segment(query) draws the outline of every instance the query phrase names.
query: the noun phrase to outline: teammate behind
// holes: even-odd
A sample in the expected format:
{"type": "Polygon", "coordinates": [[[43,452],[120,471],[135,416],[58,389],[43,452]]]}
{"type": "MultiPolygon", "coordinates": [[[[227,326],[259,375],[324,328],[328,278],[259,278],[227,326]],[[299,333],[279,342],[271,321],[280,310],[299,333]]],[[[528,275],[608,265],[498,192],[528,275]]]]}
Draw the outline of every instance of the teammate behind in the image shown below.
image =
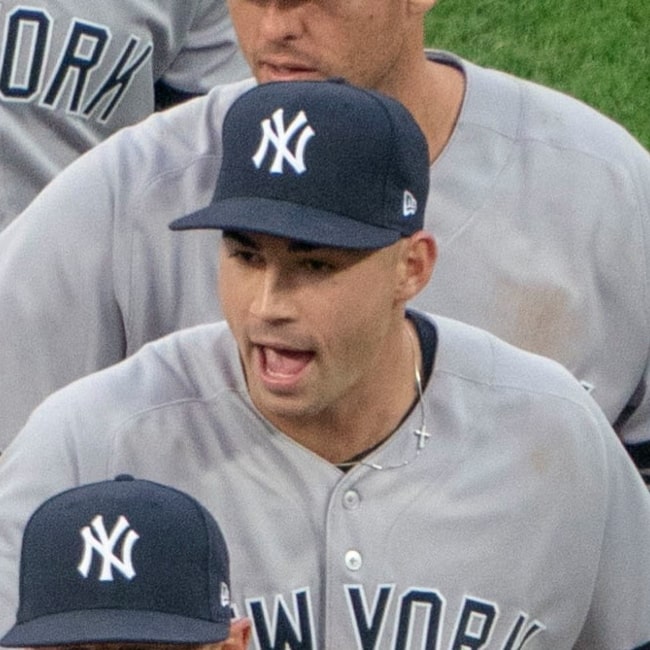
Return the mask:
{"type": "Polygon", "coordinates": [[[237,43],[225,0],[139,0],[135,2],[88,2],[84,0],[36,0],[26,3],[19,0],[6,0],[0,3],[0,123],[2,127],[2,146],[0,150],[0,230],[7,226],[57,173],[80,155],[121,128],[139,122],[153,111],[206,92],[219,83],[237,81],[251,74],[237,43]]]}
{"type": "MultiPolygon", "coordinates": [[[[316,81],[260,84],[233,103],[223,124],[223,159],[213,204],[174,223],[174,228],[224,229],[219,256],[218,289],[227,322],[189,328],[150,344],[122,363],[70,385],[39,406],[0,462],[0,616],[15,607],[14,567],[21,529],[33,504],[59,489],[125,472],[179,486],[205,504],[229,534],[237,612],[252,619],[256,647],[295,650],[416,647],[575,650],[648,648],[650,643],[650,495],[602,412],[576,380],[557,363],[525,352],[469,325],[405,308],[429,280],[437,251],[432,236],[422,229],[428,184],[428,151],[424,136],[403,106],[384,96],[340,83],[316,81]]],[[[192,233],[215,242],[207,231],[192,233]]]]}
{"type": "Polygon", "coordinates": [[[121,475],[114,480],[85,485],[62,492],[48,499],[32,515],[24,531],[20,564],[20,601],[16,623],[0,641],[0,645],[14,647],[43,647],[73,650],[82,646],[86,650],[161,650],[167,647],[176,650],[246,650],[251,624],[245,619],[231,620],[229,563],[228,550],[220,528],[210,513],[189,495],[164,485],[121,475]]]}
{"type": "MultiPolygon", "coordinates": [[[[449,53],[423,51],[424,16],[435,0],[230,0],[228,4],[239,42],[258,81],[345,77],[351,83],[384,91],[406,104],[426,135],[429,144],[431,196],[425,215],[426,227],[436,234],[440,254],[436,274],[415,300],[415,306],[482,327],[513,344],[560,361],[582,382],[614,425],[641,469],[650,465],[650,294],[647,290],[650,258],[650,155],[620,127],[574,99],[498,71],[483,69],[449,53]]],[[[158,114],[102,144],[58,177],[0,239],[0,450],[4,448],[24,424],[33,407],[58,387],[125,358],[153,339],[183,327],[213,321],[224,315],[213,298],[216,267],[214,239],[197,233],[171,234],[166,227],[170,220],[206,206],[213,196],[222,153],[221,134],[223,116],[234,99],[252,85],[253,81],[217,87],[205,97],[158,114]]]]}

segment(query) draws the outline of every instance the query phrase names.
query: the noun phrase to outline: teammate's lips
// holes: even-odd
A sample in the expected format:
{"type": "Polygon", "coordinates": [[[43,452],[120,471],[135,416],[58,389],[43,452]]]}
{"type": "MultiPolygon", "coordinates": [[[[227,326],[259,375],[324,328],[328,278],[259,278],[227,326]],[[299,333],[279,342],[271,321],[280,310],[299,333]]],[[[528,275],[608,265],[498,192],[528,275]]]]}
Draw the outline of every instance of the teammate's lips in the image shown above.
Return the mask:
{"type": "Polygon", "coordinates": [[[295,60],[276,58],[278,59],[268,58],[259,61],[257,67],[257,74],[258,80],[262,82],[275,81],[321,79],[324,77],[315,67],[295,60]]]}

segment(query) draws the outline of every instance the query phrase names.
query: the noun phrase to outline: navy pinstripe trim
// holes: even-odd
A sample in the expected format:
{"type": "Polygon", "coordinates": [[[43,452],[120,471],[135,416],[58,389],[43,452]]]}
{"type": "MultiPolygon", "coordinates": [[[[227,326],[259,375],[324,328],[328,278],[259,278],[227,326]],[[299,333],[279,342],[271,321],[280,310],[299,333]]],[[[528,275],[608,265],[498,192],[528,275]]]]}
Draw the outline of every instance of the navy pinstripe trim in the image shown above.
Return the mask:
{"type": "Polygon", "coordinates": [[[156,82],[154,87],[155,103],[155,110],[159,111],[181,103],[198,95],[195,93],[190,93],[176,89],[162,81],[156,82]]]}
{"type": "MultiPolygon", "coordinates": [[[[650,441],[645,441],[647,442],[632,444],[626,444],[625,446],[630,456],[640,472],[646,483],[650,486],[650,441]]],[[[650,650],[650,644],[642,647],[650,650]]]]}

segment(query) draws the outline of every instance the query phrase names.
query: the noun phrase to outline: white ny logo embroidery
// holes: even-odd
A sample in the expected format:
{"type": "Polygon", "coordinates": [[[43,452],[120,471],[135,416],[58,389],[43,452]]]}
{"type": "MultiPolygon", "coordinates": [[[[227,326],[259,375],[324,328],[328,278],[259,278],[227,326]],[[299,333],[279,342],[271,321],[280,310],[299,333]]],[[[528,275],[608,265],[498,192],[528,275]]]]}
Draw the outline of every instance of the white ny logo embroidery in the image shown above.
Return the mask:
{"type": "Polygon", "coordinates": [[[307,124],[307,118],[304,111],[300,111],[286,130],[284,124],[284,110],[280,108],[273,113],[272,120],[267,118],[261,123],[263,137],[257,151],[252,159],[259,170],[267,154],[270,143],[275,146],[276,153],[270,169],[271,173],[279,174],[283,173],[283,164],[285,160],[291,165],[297,174],[302,174],[306,169],[304,161],[304,153],[307,142],[316,134],[311,126],[307,124]],[[302,128],[294,153],[289,150],[289,144],[296,132],[302,128]]]}
{"type": "Polygon", "coordinates": [[[123,540],[121,550],[121,558],[116,556],[114,552],[115,547],[120,538],[131,525],[122,514],[109,535],[106,530],[102,515],[97,515],[91,522],[92,528],[95,532],[95,537],[89,525],[80,530],[84,543],[83,557],[77,568],[84,578],[88,577],[92,562],[94,550],[98,553],[102,560],[99,581],[113,581],[112,567],[118,570],[130,581],[136,574],[132,562],[132,554],[133,546],[140,536],[133,530],[129,530],[123,540]]]}

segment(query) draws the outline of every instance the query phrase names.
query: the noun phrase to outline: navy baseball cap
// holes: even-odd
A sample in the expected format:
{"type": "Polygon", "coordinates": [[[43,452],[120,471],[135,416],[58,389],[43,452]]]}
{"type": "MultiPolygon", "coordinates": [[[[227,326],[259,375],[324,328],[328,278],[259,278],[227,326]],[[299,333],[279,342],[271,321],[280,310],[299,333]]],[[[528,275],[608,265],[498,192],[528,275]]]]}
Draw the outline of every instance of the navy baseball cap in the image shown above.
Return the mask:
{"type": "Polygon", "coordinates": [[[27,646],[124,642],[165,643],[209,643],[222,641],[229,636],[231,613],[229,598],[229,562],[227,548],[218,524],[206,509],[190,496],[173,488],[123,475],[114,480],[90,484],[59,493],[42,504],[31,517],[24,531],[20,570],[20,602],[15,626],[0,640],[0,645],[22,647],[27,646]]]}
{"type": "Polygon", "coordinates": [[[342,80],[271,82],[254,87],[236,100],[226,114],[223,126],[223,159],[213,200],[207,207],[172,222],[172,230],[208,228],[254,232],[289,238],[316,245],[360,249],[380,249],[422,228],[429,183],[428,147],[425,137],[409,111],[399,102],[380,93],[355,87],[342,80]]]}

